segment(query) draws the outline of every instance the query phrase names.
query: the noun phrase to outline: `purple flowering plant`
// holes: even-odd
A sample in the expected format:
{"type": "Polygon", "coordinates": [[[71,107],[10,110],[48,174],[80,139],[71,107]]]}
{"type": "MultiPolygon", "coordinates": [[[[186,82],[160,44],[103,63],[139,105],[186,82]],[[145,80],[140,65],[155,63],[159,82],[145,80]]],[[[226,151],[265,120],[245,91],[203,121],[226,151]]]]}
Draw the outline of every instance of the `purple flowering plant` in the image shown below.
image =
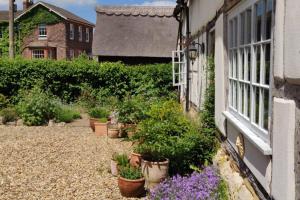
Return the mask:
{"type": "Polygon", "coordinates": [[[207,167],[201,172],[194,172],[188,176],[182,176],[178,175],[166,180],[150,191],[150,200],[213,200],[218,199],[217,191],[220,183],[221,179],[216,170],[212,167],[207,167]]]}

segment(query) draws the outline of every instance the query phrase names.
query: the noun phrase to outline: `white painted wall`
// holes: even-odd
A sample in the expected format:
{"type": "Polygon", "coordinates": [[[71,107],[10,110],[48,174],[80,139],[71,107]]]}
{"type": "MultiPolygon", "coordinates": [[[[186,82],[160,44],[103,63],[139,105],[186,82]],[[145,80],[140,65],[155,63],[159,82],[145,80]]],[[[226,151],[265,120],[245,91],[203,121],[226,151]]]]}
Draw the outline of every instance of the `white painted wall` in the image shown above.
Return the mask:
{"type": "Polygon", "coordinates": [[[224,53],[226,49],[225,50],[224,39],[224,15],[222,14],[218,19],[215,26],[215,35],[216,39],[215,44],[215,115],[216,125],[223,135],[227,134],[226,133],[225,126],[225,118],[222,112],[226,110],[226,97],[225,92],[226,94],[225,85],[225,66],[224,53]]]}
{"type": "Polygon", "coordinates": [[[191,29],[191,34],[193,35],[209,22],[209,21],[213,19],[216,13],[216,11],[220,9],[224,3],[224,0],[191,0],[190,3],[190,17],[192,20],[190,21],[191,29]]]}

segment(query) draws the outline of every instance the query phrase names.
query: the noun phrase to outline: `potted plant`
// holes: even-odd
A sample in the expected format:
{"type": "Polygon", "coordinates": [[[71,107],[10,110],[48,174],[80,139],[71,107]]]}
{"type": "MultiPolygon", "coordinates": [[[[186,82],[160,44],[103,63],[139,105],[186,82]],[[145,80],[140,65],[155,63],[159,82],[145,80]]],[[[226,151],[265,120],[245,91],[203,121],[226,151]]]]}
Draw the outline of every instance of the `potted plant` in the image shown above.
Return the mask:
{"type": "Polygon", "coordinates": [[[126,131],[128,138],[132,138],[136,132],[136,128],[138,128],[134,125],[128,125],[125,130],[126,130],[126,131]]]}
{"type": "Polygon", "coordinates": [[[141,167],[143,175],[144,176],[146,181],[146,185],[148,189],[152,189],[153,188],[168,177],[169,167],[169,159],[165,158],[163,154],[158,149],[150,147],[146,145],[142,145],[141,147],[140,145],[140,152],[142,156],[141,163],[141,167]]]}
{"type": "Polygon", "coordinates": [[[119,172],[119,167],[124,167],[129,166],[129,162],[128,157],[126,154],[120,154],[114,153],[111,160],[111,172],[113,176],[118,176],[119,172]]]}
{"type": "Polygon", "coordinates": [[[100,136],[106,136],[108,133],[108,119],[106,118],[101,118],[96,122],[94,122],[95,130],[95,135],[100,136]]]}
{"type": "Polygon", "coordinates": [[[108,127],[108,137],[113,138],[118,138],[119,136],[120,130],[118,126],[119,125],[115,125],[109,124],[108,127]]]}
{"type": "Polygon", "coordinates": [[[120,175],[118,179],[118,185],[122,196],[130,198],[135,197],[137,198],[142,196],[145,192],[144,186],[145,184],[145,179],[144,179],[140,169],[139,168],[127,167],[129,166],[125,167],[121,167],[120,170],[120,175]]]}
{"type": "Polygon", "coordinates": [[[133,167],[140,167],[141,165],[142,156],[139,152],[138,148],[136,146],[131,154],[130,159],[130,165],[133,167]]]}
{"type": "Polygon", "coordinates": [[[109,113],[105,108],[101,107],[94,107],[96,108],[92,108],[89,112],[90,120],[90,126],[94,132],[95,130],[95,122],[99,123],[101,118],[101,122],[104,122],[106,118],[106,122],[108,121],[109,113]]]}

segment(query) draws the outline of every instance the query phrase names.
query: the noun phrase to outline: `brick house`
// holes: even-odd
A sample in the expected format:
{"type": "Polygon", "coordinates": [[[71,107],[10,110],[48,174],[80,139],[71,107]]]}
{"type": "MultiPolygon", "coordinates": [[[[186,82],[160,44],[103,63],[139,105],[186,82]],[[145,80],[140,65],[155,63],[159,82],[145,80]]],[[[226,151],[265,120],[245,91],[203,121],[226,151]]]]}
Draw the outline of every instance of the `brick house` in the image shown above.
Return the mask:
{"type": "MultiPolygon", "coordinates": [[[[179,86],[181,93],[181,99],[184,103],[187,111],[202,111],[207,86],[208,56],[214,60],[215,86],[215,123],[220,133],[224,138],[223,145],[235,160],[243,176],[248,178],[260,199],[291,200],[300,200],[300,61],[299,34],[300,0],[177,0],[177,6],[173,14],[179,22],[178,48],[173,54],[174,85],[179,86]]],[[[232,199],[241,199],[236,197],[232,199]]]]}
{"type": "MultiPolygon", "coordinates": [[[[84,19],[79,17],[72,13],[66,10],[48,3],[42,2],[33,3],[31,0],[23,0],[23,11],[17,13],[15,19],[16,25],[24,19],[28,18],[28,16],[34,18],[37,9],[42,9],[54,15],[59,18],[59,22],[54,24],[39,24],[29,35],[22,39],[21,52],[23,57],[28,59],[35,58],[45,58],[61,60],[64,59],[71,59],[78,56],[83,52],[91,56],[92,49],[93,33],[94,24],[91,23],[84,19]]],[[[7,12],[4,12],[0,11],[0,17],[2,12],[2,22],[4,18],[8,19],[7,12]]]]}

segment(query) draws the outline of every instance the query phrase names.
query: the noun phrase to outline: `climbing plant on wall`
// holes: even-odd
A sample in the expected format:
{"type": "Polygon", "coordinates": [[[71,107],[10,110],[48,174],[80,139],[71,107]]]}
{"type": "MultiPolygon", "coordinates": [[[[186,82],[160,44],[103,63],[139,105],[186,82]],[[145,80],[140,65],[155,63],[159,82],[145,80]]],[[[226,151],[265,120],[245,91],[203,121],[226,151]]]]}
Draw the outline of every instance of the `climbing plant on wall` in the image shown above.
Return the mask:
{"type": "MultiPolygon", "coordinates": [[[[26,36],[30,35],[37,27],[40,24],[45,24],[49,25],[58,23],[62,21],[62,18],[57,15],[56,14],[51,12],[46,8],[42,6],[38,6],[29,12],[24,15],[17,21],[16,20],[15,29],[15,36],[16,34],[15,40],[16,54],[21,54],[22,50],[23,40],[26,36]]],[[[4,32],[2,39],[0,39],[0,47],[2,50],[4,56],[8,54],[9,37],[8,36],[8,27],[7,29],[8,24],[4,24],[4,32]]]]}

